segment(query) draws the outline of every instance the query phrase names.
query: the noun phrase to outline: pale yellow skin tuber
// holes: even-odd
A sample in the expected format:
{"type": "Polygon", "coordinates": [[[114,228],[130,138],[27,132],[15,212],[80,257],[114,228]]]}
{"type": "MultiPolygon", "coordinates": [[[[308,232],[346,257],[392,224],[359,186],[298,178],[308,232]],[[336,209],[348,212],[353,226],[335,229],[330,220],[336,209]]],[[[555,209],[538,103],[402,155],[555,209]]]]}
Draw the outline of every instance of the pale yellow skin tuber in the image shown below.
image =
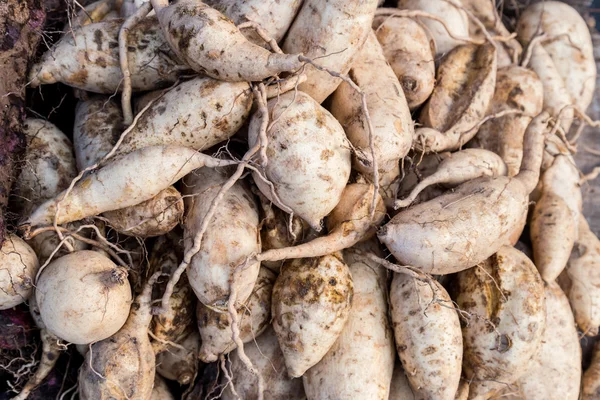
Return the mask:
{"type": "Polygon", "coordinates": [[[17,236],[13,234],[8,234],[0,250],[0,310],[5,310],[16,306],[24,302],[30,298],[33,292],[35,278],[39,268],[39,264],[38,259],[34,251],[27,243],[17,236]]]}
{"type": "Polygon", "coordinates": [[[470,381],[469,398],[488,398],[521,377],[532,363],[532,359],[538,352],[542,343],[544,329],[551,326],[546,324],[546,305],[544,295],[544,285],[532,261],[519,251],[509,246],[504,246],[494,255],[478,266],[459,273],[456,301],[458,308],[463,310],[468,323],[463,324],[464,357],[463,368],[465,376],[470,381]]]}
{"type": "Polygon", "coordinates": [[[131,303],[131,290],[125,270],[117,266],[108,258],[97,252],[84,250],[71,253],[52,261],[42,272],[37,282],[36,297],[42,319],[48,330],[65,341],[76,344],[87,344],[108,338],[119,330],[126,321],[131,303]]]}
{"type": "Polygon", "coordinates": [[[445,274],[460,271],[474,266],[488,258],[510,239],[523,220],[523,215],[527,210],[529,193],[533,190],[538,182],[545,136],[547,132],[548,114],[542,113],[532,121],[525,134],[524,149],[524,157],[519,174],[511,178],[503,176],[478,178],[460,185],[452,191],[398,213],[394,218],[380,229],[378,236],[401,264],[415,266],[428,273],[445,274]]]}
{"type": "Polygon", "coordinates": [[[276,281],[273,292],[272,305],[273,324],[285,361],[289,377],[299,377],[320,361],[334,344],[341,333],[350,313],[353,293],[353,285],[351,275],[339,252],[322,257],[289,260],[284,266],[276,281]]]}

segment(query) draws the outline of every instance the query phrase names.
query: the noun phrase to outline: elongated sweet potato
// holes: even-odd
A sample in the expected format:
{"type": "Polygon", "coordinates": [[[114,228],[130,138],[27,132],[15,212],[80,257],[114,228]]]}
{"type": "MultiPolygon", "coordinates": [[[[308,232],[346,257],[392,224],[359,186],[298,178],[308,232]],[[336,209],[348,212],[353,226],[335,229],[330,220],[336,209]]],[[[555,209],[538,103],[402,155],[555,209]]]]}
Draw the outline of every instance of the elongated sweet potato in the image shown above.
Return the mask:
{"type": "MultiPolygon", "coordinates": [[[[192,259],[186,271],[189,282],[200,301],[207,306],[225,307],[228,303],[232,278],[235,267],[245,261],[251,254],[260,252],[258,209],[252,193],[243,181],[238,181],[225,195],[208,226],[199,251],[192,259]]],[[[229,177],[228,171],[205,168],[191,172],[184,180],[184,194],[193,196],[185,198],[187,211],[184,229],[184,246],[186,251],[192,247],[196,233],[200,228],[208,211],[221,186],[229,177]]],[[[243,304],[250,295],[259,273],[260,263],[254,263],[241,272],[236,284],[239,286],[238,305],[243,304]]]]}
{"type": "Polygon", "coordinates": [[[426,101],[432,93],[435,83],[435,42],[429,39],[427,32],[420,22],[409,18],[397,17],[376,16],[373,23],[373,27],[386,59],[390,65],[399,81],[410,109],[414,110],[426,101]]]}
{"type": "MultiPolygon", "coordinates": [[[[523,374],[519,380],[505,389],[504,393],[509,392],[512,396],[499,394],[499,398],[532,400],[542,398],[550,400],[575,400],[579,398],[582,371],[581,366],[581,349],[571,310],[567,298],[556,283],[552,282],[546,285],[544,290],[546,306],[546,328],[543,334],[540,349],[534,356],[527,371],[523,374]]],[[[586,399],[588,384],[585,380],[583,386],[583,399],[586,399]]]]}
{"type": "Polygon", "coordinates": [[[323,358],[303,375],[304,388],[308,399],[327,399],[358,398],[387,400],[389,394],[395,358],[394,347],[387,311],[387,287],[386,270],[372,261],[353,253],[347,252],[344,257],[348,264],[354,287],[354,293],[348,319],[338,339],[323,358]],[[364,371],[364,365],[378,366],[368,373],[364,371]]]}
{"type": "Polygon", "coordinates": [[[524,215],[527,211],[529,193],[534,189],[538,181],[544,143],[544,137],[547,132],[548,114],[542,113],[531,122],[525,134],[524,155],[519,174],[514,177],[483,177],[464,183],[455,189],[436,198],[402,211],[380,229],[378,236],[400,263],[417,267],[434,274],[445,274],[470,268],[485,260],[507,242],[522,223],[524,215]]]}
{"type": "Polygon", "coordinates": [[[411,387],[425,398],[446,399],[452,400],[456,394],[460,380],[463,355],[463,342],[458,315],[447,292],[437,281],[423,282],[403,274],[395,274],[390,291],[390,306],[397,351],[411,387]]]}
{"type": "Polygon", "coordinates": [[[588,336],[597,336],[600,324],[600,241],[592,231],[584,217],[580,216],[578,236],[568,261],[567,266],[559,278],[558,282],[567,295],[578,327],[588,336]]]}
{"type": "Polygon", "coordinates": [[[349,270],[338,252],[328,256],[305,259],[296,259],[288,261],[276,281],[273,292],[272,307],[273,326],[283,353],[289,377],[299,377],[321,360],[339,337],[348,318],[351,307],[353,292],[352,278],[349,270]]]}
{"type": "MultiPolygon", "coordinates": [[[[370,32],[365,43],[359,52],[349,72],[349,76],[367,94],[367,104],[373,128],[372,137],[374,152],[377,163],[382,196],[387,199],[395,197],[400,171],[400,159],[404,158],[412,146],[414,130],[411,115],[402,89],[394,72],[387,63],[380,45],[374,33],[370,32]]],[[[370,141],[369,127],[362,111],[361,96],[344,81],[335,91],[332,98],[331,111],[344,128],[348,138],[356,150],[353,160],[354,168],[373,181],[373,155],[369,145],[370,141]]]]}
{"type": "Polygon", "coordinates": [[[574,8],[563,2],[557,1],[546,1],[546,2],[534,4],[527,8],[520,17],[517,27],[518,38],[524,43],[529,43],[534,36],[540,31],[550,36],[550,40],[544,41],[541,45],[551,58],[556,69],[563,81],[572,103],[584,110],[590,105],[594,93],[596,77],[596,67],[591,37],[588,26],[582,17],[574,8]]]}
{"type": "MultiPolygon", "coordinates": [[[[59,82],[91,92],[111,94],[120,89],[123,76],[120,67],[117,37],[123,20],[117,19],[108,21],[89,24],[73,30],[73,34],[66,35],[32,67],[29,73],[29,80],[32,87],[59,82]]],[[[129,67],[131,72],[133,91],[150,90],[165,86],[176,81],[179,74],[184,69],[170,50],[155,17],[145,19],[130,31],[127,42],[129,67]]]]}
{"type": "Polygon", "coordinates": [[[159,98],[142,114],[134,128],[128,133],[118,150],[119,154],[125,154],[145,147],[159,145],[175,145],[187,147],[202,151],[220,142],[228,139],[238,131],[250,114],[250,108],[252,104],[252,96],[248,82],[224,82],[206,77],[199,77],[183,83],[171,89],[159,98]]]}
{"type": "Polygon", "coordinates": [[[181,59],[194,70],[219,80],[239,82],[246,81],[259,81],[283,72],[299,69],[302,65],[297,55],[273,53],[247,40],[231,20],[221,13],[200,1],[190,0],[182,0],[169,4],[168,0],[153,0],[152,4],[169,45],[181,59]]]}
{"type": "MultiPolygon", "coordinates": [[[[135,205],[150,199],[191,171],[204,166],[227,166],[235,162],[215,159],[191,149],[177,146],[151,146],[128,154],[111,162],[93,174],[78,182],[68,196],[62,201],[61,206],[62,211],[57,220],[58,224],[74,221],[104,212],[135,205]],[[105,183],[110,182],[110,186],[105,183]]],[[[36,209],[25,223],[33,226],[52,223],[56,212],[56,204],[63,195],[64,191],[54,199],[48,200],[36,209]]]]}
{"type": "MultiPolygon", "coordinates": [[[[285,53],[301,53],[322,65],[341,73],[347,73],[355,59],[356,55],[368,36],[378,1],[374,0],[328,0],[325,4],[320,0],[304,0],[303,5],[288,32],[282,48],[285,53]]],[[[342,81],[338,78],[330,76],[327,72],[319,71],[311,66],[306,66],[307,81],[299,86],[299,89],[314,98],[318,103],[322,103],[337,87],[342,81]]]]}
{"type": "MultiPolygon", "coordinates": [[[[262,27],[271,38],[278,42],[282,40],[285,34],[292,23],[299,9],[302,4],[302,0],[248,0],[241,2],[234,0],[206,0],[205,3],[218,10],[233,21],[237,25],[247,22],[257,23],[262,27]]],[[[251,28],[241,32],[251,41],[256,44],[262,45],[264,42],[251,28]]]]}
{"type": "Polygon", "coordinates": [[[468,323],[463,325],[464,349],[464,358],[463,365],[465,376],[470,381],[469,398],[488,398],[519,378],[527,371],[533,357],[539,352],[546,323],[546,309],[544,295],[544,285],[532,261],[519,251],[511,247],[503,246],[497,253],[476,267],[459,273],[456,302],[459,308],[467,313],[468,323]]]}

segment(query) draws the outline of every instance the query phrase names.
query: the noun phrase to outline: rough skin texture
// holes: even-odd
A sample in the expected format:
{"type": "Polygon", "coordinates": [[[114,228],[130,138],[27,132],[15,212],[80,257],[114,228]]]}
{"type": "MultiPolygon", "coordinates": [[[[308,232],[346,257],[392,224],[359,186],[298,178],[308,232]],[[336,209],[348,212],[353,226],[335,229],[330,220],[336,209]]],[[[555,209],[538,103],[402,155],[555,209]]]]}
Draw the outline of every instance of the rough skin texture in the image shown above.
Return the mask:
{"type": "Polygon", "coordinates": [[[468,323],[463,324],[464,352],[463,365],[465,377],[471,380],[469,398],[487,398],[518,379],[525,373],[533,358],[540,348],[543,333],[546,326],[546,308],[544,296],[544,285],[532,261],[519,251],[511,247],[503,246],[497,253],[476,267],[459,273],[456,301],[459,308],[467,313],[468,323]]]}
{"type": "MultiPolygon", "coordinates": [[[[504,395],[499,398],[513,400],[519,399],[530,400],[538,399],[559,400],[578,400],[579,396],[582,371],[581,366],[581,349],[577,332],[568,300],[558,285],[554,282],[546,285],[544,290],[546,303],[546,328],[542,336],[540,348],[530,363],[530,367],[516,383],[503,391],[514,395],[504,395]]],[[[583,399],[590,400],[597,397],[587,398],[589,383],[584,381],[583,392],[583,399]]]]}
{"type": "MultiPolygon", "coordinates": [[[[269,160],[264,172],[267,178],[273,183],[275,191],[285,206],[289,207],[315,230],[321,231],[321,220],[332,211],[340,199],[349,177],[351,168],[351,156],[346,141],[346,136],[340,123],[326,110],[305,93],[292,91],[269,101],[268,105],[271,121],[275,121],[267,132],[268,143],[266,153],[269,160]]],[[[259,140],[259,131],[261,120],[255,113],[250,122],[248,138],[251,147],[259,140]]],[[[271,194],[271,188],[254,173],[253,177],[262,194],[278,205],[271,194]]]]}
{"type": "MultiPolygon", "coordinates": [[[[378,0],[304,0],[303,5],[288,32],[282,48],[285,53],[294,54],[301,53],[321,65],[340,73],[347,73],[360,49],[371,30],[371,26],[378,0]]],[[[311,66],[306,66],[307,81],[299,86],[299,89],[314,98],[318,103],[322,103],[337,87],[343,81],[330,75],[326,72],[317,70],[311,66]]]]}
{"type": "Polygon", "coordinates": [[[435,85],[435,42],[429,38],[426,30],[420,22],[409,18],[399,17],[389,18],[385,16],[379,16],[374,19],[373,28],[380,43],[387,61],[390,65],[398,79],[406,98],[410,110],[414,110],[424,103],[430,97],[435,85]]]}
{"type": "Polygon", "coordinates": [[[459,385],[461,373],[461,365],[463,358],[463,342],[458,315],[447,292],[437,281],[423,282],[403,274],[395,274],[390,291],[390,308],[397,351],[411,386],[426,398],[453,400],[459,385]]]}
{"type": "MultiPolygon", "coordinates": [[[[263,378],[265,382],[264,398],[272,400],[306,400],[301,378],[289,378],[281,349],[273,328],[269,325],[265,332],[245,346],[244,351],[263,378]]],[[[238,396],[234,396],[228,384],[221,398],[225,400],[243,399],[250,400],[256,400],[258,397],[256,376],[249,372],[238,356],[238,351],[233,351],[230,356],[231,368],[234,384],[238,396]]]]}
{"type": "Polygon", "coordinates": [[[294,259],[287,262],[277,279],[273,290],[272,309],[273,326],[278,338],[284,357],[289,377],[300,377],[310,368],[319,362],[339,337],[348,318],[351,307],[353,294],[353,284],[349,269],[338,252],[328,256],[306,259],[294,259]]]}
{"type": "Polygon", "coordinates": [[[24,302],[32,296],[34,280],[39,267],[39,263],[36,255],[29,245],[20,238],[13,234],[9,234],[4,242],[0,251],[0,310],[6,310],[16,306],[24,302]]]}
{"type": "Polygon", "coordinates": [[[496,81],[497,57],[497,51],[490,43],[479,46],[473,45],[466,45],[458,46],[444,57],[437,71],[437,84],[430,98],[421,111],[419,120],[427,129],[418,129],[416,133],[421,147],[430,152],[438,152],[458,149],[476,135],[477,129],[474,129],[484,116],[493,98],[496,81]]]}
{"type": "MultiPolygon", "coordinates": [[[[240,337],[243,343],[251,342],[267,328],[270,322],[271,312],[271,298],[275,276],[269,269],[261,268],[251,295],[242,306],[238,308],[240,337]]],[[[237,347],[232,339],[231,318],[227,312],[214,310],[198,302],[196,314],[198,323],[198,329],[202,338],[202,346],[200,350],[199,358],[206,363],[216,361],[221,354],[227,354],[237,347]]]]}
{"type": "Polygon", "coordinates": [[[395,358],[393,338],[388,316],[387,297],[387,271],[372,261],[351,253],[346,253],[344,257],[348,264],[353,279],[354,291],[352,305],[346,325],[335,343],[323,358],[303,375],[304,388],[308,399],[346,399],[354,398],[387,400],[389,393],[395,358]],[[365,365],[377,366],[365,374],[365,365]]]}
{"type": "Polygon", "coordinates": [[[196,375],[200,362],[198,358],[199,350],[201,342],[200,336],[197,331],[192,331],[189,335],[182,340],[176,342],[179,346],[177,347],[169,345],[162,351],[156,354],[156,373],[167,379],[176,381],[181,385],[186,385],[190,384],[196,375]]]}
{"type": "MultiPolygon", "coordinates": [[[[358,53],[348,75],[367,95],[367,106],[373,125],[373,142],[379,173],[380,190],[384,198],[394,198],[397,190],[397,183],[400,173],[400,160],[405,157],[412,145],[414,132],[413,123],[403,90],[394,72],[385,59],[381,46],[373,32],[369,32],[366,42],[358,53]]],[[[372,171],[373,167],[371,150],[369,146],[370,136],[368,125],[362,109],[361,96],[344,81],[334,92],[330,109],[332,113],[344,128],[346,134],[356,150],[353,159],[354,168],[373,182],[372,171]]]]}
{"type": "MultiPolygon", "coordinates": [[[[118,31],[124,20],[118,19],[90,24],[74,30],[74,34],[66,35],[32,67],[29,77],[31,87],[59,82],[88,91],[98,93],[112,94],[121,89],[122,77],[119,60],[118,41],[118,31]]],[[[156,17],[148,17],[135,26],[128,35],[128,58],[133,91],[151,90],[166,86],[176,81],[180,72],[184,70],[171,52],[161,31],[156,17]]]]}
{"type": "Polygon", "coordinates": [[[585,218],[580,217],[578,237],[568,260],[567,267],[560,276],[558,282],[567,295],[577,324],[584,334],[588,336],[597,336],[600,325],[600,241],[591,230],[585,218]]]}
{"type": "MultiPolygon", "coordinates": [[[[226,307],[230,294],[230,287],[234,269],[245,261],[251,254],[260,252],[258,206],[250,190],[243,181],[238,181],[224,196],[206,230],[199,251],[192,259],[186,271],[190,284],[199,300],[207,306],[226,307]]],[[[228,171],[219,169],[204,168],[193,172],[184,179],[184,194],[193,196],[186,198],[186,208],[187,212],[184,228],[184,246],[186,251],[193,246],[194,237],[204,221],[205,216],[220,188],[229,177],[228,171]]],[[[250,295],[259,273],[260,263],[254,263],[239,273],[236,283],[239,287],[236,306],[244,303],[250,295]]]]}
{"type": "Polygon", "coordinates": [[[148,146],[161,145],[175,145],[188,147],[200,151],[204,150],[233,136],[242,126],[250,114],[252,99],[250,88],[247,82],[224,82],[206,77],[199,77],[183,83],[171,89],[153,103],[139,119],[133,130],[129,132],[118,150],[119,154],[125,154],[148,146]]]}
{"type": "Polygon", "coordinates": [[[514,177],[483,177],[467,182],[440,196],[402,211],[380,229],[378,236],[401,264],[414,266],[435,274],[446,274],[470,268],[486,259],[511,239],[517,229],[523,222],[523,215],[527,210],[530,193],[538,182],[543,151],[544,137],[547,130],[548,118],[547,113],[542,113],[532,121],[525,134],[524,157],[519,174],[514,177]]]}
{"type": "Polygon", "coordinates": [[[301,64],[297,56],[292,54],[281,54],[273,53],[247,40],[232,21],[218,11],[201,2],[193,0],[181,0],[157,11],[158,18],[168,41],[171,47],[186,64],[196,71],[216,79],[233,82],[254,81],[260,81],[283,72],[292,71],[300,68],[301,64]]]}

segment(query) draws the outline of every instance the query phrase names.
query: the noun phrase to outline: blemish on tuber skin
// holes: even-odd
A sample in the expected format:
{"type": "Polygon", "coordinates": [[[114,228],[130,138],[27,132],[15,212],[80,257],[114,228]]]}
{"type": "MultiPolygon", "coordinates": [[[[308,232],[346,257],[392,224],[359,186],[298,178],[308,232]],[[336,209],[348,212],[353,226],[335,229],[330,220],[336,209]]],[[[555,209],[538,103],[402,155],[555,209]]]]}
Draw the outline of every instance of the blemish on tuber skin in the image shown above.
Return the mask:
{"type": "Polygon", "coordinates": [[[278,277],[273,290],[272,309],[273,326],[278,338],[284,357],[289,377],[300,377],[324,356],[337,339],[343,328],[351,308],[353,291],[352,277],[347,266],[343,261],[339,252],[322,257],[289,260],[278,277]]]}

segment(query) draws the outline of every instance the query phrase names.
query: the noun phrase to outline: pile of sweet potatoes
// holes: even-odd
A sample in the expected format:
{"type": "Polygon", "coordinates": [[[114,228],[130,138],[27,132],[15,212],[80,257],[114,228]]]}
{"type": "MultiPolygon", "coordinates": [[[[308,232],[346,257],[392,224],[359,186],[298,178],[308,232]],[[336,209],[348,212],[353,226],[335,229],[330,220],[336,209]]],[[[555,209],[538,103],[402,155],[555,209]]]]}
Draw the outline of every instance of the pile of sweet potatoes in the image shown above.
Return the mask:
{"type": "Polygon", "coordinates": [[[597,125],[584,114],[595,92],[596,66],[587,22],[571,7],[558,1],[537,2],[504,19],[493,0],[398,0],[382,7],[379,0],[101,0],[77,9],[61,37],[28,69],[28,87],[56,84],[69,86],[78,103],[71,114],[72,131],[63,132],[50,121],[31,113],[23,128],[28,144],[12,191],[11,211],[18,216],[0,251],[0,308],[6,317],[29,308],[42,342],[35,361],[10,387],[19,400],[40,391],[62,354],[79,352],[78,385],[60,391],[83,399],[469,399],[600,399],[600,346],[583,375],[580,336],[596,336],[600,327],[600,243],[582,214],[581,176],[573,160],[581,125],[597,125]]]}

